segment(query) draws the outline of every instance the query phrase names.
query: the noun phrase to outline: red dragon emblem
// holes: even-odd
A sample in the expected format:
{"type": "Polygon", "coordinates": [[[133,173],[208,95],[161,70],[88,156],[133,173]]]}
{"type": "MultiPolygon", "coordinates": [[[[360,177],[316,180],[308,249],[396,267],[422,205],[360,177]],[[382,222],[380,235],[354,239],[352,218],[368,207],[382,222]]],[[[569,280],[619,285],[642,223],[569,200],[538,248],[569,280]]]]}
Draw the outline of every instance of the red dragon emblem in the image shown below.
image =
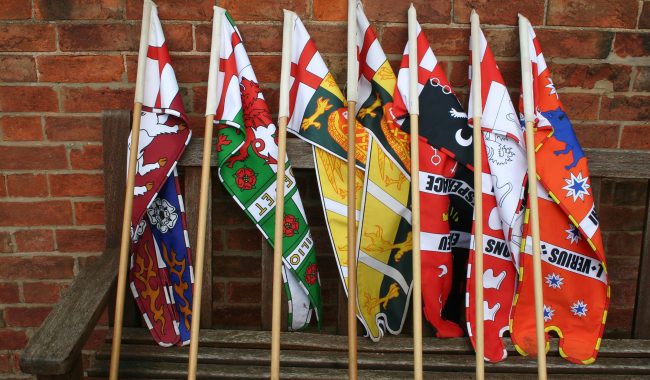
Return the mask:
{"type": "MultiPolygon", "coordinates": [[[[270,155],[261,153],[266,149],[266,142],[255,133],[258,128],[268,128],[273,122],[267,105],[263,97],[261,96],[262,92],[258,83],[242,77],[240,85],[244,117],[245,131],[245,141],[238,154],[234,155],[227,160],[228,167],[232,168],[234,163],[246,160],[250,154],[250,150],[259,157],[265,160],[267,164],[277,164],[276,159],[270,155]]],[[[277,135],[274,139],[276,141],[277,135]]]]}

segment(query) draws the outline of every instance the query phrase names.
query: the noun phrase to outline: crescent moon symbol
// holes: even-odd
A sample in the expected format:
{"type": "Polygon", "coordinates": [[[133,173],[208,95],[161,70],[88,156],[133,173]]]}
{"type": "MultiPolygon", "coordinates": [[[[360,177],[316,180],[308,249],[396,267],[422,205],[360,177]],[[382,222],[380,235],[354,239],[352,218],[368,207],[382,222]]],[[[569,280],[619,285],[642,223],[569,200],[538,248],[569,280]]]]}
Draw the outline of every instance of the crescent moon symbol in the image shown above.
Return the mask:
{"type": "Polygon", "coordinates": [[[448,269],[447,269],[446,265],[441,265],[438,267],[441,271],[441,275],[440,273],[439,278],[442,277],[448,273],[448,269]]]}
{"type": "Polygon", "coordinates": [[[461,129],[458,129],[455,135],[456,140],[459,145],[466,147],[471,145],[472,143],[472,137],[471,135],[468,139],[464,139],[462,136],[461,129]]]}

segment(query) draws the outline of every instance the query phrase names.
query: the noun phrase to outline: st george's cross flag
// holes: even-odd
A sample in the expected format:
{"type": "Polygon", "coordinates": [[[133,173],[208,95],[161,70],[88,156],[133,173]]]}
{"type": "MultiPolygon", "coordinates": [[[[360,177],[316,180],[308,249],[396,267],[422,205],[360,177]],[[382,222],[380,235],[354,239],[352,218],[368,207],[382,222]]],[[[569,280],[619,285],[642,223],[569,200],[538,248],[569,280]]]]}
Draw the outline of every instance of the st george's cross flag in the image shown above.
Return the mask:
{"type": "MultiPolygon", "coordinates": [[[[218,102],[215,119],[217,130],[217,154],[220,179],[235,201],[255,224],[271,245],[274,245],[277,164],[278,148],[276,138],[277,131],[242,41],[242,37],[229,14],[223,13],[220,49],[220,61],[217,90],[218,102]]],[[[300,330],[307,326],[314,314],[320,327],[322,320],[322,303],[319,274],[314,243],[291,166],[287,158],[285,180],[285,206],[283,224],[283,276],[288,303],[288,327],[293,330],[300,330]]]]}
{"type": "MultiPolygon", "coordinates": [[[[420,124],[420,141],[419,145],[421,214],[422,286],[425,317],[435,327],[437,337],[458,337],[464,334],[459,324],[464,305],[465,273],[469,247],[474,197],[471,167],[472,161],[472,133],[467,123],[467,116],[455,95],[441,65],[437,60],[419,24],[417,30],[419,116],[420,124]]],[[[410,133],[409,106],[409,76],[407,43],[399,71],[392,112],[403,131],[410,133]]]]}
{"type": "MultiPolygon", "coordinates": [[[[537,175],[539,179],[539,209],[545,331],[554,331],[560,336],[559,351],[561,356],[574,363],[589,364],[596,360],[605,324],[610,293],[601,233],[590,181],[587,159],[579,144],[552,80],[538,40],[530,23],[526,22],[532,70],[536,129],[533,136],[536,148],[537,175]]],[[[532,240],[526,225],[525,232],[525,250],[521,260],[520,280],[512,316],[511,333],[513,344],[522,355],[536,353],[534,313],[534,300],[532,260],[532,240]]]]}
{"type": "Polygon", "coordinates": [[[409,209],[410,177],[408,173],[410,167],[409,136],[395,125],[391,112],[396,77],[381,47],[374,31],[364,14],[362,4],[358,1],[357,6],[359,81],[356,119],[369,133],[368,151],[366,155],[365,172],[359,234],[357,286],[359,312],[368,337],[376,341],[388,331],[392,334],[400,334],[406,317],[410,298],[412,265],[410,253],[412,249],[411,226],[411,213],[409,209]]]}
{"type": "Polygon", "coordinates": [[[131,227],[132,253],[130,267],[130,286],[143,318],[156,342],[161,346],[182,345],[189,343],[192,311],[193,277],[189,240],[186,225],[185,212],[176,170],[176,165],[191,137],[187,119],[157,11],[155,5],[151,10],[151,19],[146,62],[142,114],[133,116],[141,118],[135,182],[132,223],[131,227]]]}
{"type": "MultiPolygon", "coordinates": [[[[475,345],[475,279],[473,266],[476,254],[483,255],[483,268],[485,359],[491,362],[497,362],[507,358],[506,344],[501,339],[509,327],[510,312],[517,282],[517,273],[513,253],[519,251],[523,221],[523,201],[527,164],[523,131],[520,124],[519,119],[493,55],[482,32],[480,32],[480,55],[482,114],[481,126],[482,130],[481,148],[482,154],[483,245],[483,252],[476,253],[472,243],[467,275],[466,319],[468,334],[475,345]]],[[[474,122],[473,98],[472,94],[476,82],[471,80],[469,122],[474,128],[478,127],[474,122]]],[[[470,53],[470,67],[474,64],[470,53]]]]}
{"type": "MultiPolygon", "coordinates": [[[[341,278],[347,292],[348,265],[347,228],[347,140],[348,114],[345,100],[339,88],[299,17],[292,13],[294,27],[292,31],[290,91],[288,131],[311,144],[313,148],[316,172],[327,228],[341,278]]],[[[356,219],[359,220],[364,174],[363,168],[367,160],[369,134],[359,123],[355,123],[356,141],[356,170],[355,174],[356,206],[356,219]]]]}

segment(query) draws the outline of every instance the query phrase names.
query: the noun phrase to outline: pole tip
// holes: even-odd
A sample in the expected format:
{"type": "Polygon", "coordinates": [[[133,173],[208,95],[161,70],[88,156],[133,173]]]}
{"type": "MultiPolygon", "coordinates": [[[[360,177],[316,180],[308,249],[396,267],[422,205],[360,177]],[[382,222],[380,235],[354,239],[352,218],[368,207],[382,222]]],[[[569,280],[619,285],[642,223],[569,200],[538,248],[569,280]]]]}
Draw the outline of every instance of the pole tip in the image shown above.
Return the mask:
{"type": "Polygon", "coordinates": [[[144,0],[144,3],[148,4],[149,6],[157,8],[157,7],[156,3],[151,0],[144,0]]]}
{"type": "Polygon", "coordinates": [[[283,9],[283,12],[285,16],[292,16],[296,15],[295,12],[285,9],[283,9]]]}

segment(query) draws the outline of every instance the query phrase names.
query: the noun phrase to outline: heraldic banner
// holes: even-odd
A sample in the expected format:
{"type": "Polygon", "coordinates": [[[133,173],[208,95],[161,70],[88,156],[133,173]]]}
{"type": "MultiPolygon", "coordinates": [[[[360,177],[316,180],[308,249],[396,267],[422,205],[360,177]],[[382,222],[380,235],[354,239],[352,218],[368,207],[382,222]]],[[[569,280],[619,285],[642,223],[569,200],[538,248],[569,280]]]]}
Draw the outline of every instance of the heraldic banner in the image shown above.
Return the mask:
{"type": "Polygon", "coordinates": [[[148,48],[145,71],[143,109],[141,115],[133,115],[141,118],[137,159],[131,237],[133,242],[130,270],[130,286],[138,306],[155,341],[162,346],[189,344],[190,335],[193,280],[189,240],[186,225],[185,212],[176,170],[176,164],[190,139],[191,135],[178,86],[172,66],[156,7],[152,7],[148,48]]]}
{"type": "MultiPolygon", "coordinates": [[[[572,362],[586,364],[594,362],[597,356],[605,324],[610,293],[601,233],[590,183],[587,159],[577,140],[571,124],[559,99],[538,41],[532,28],[528,22],[529,49],[532,69],[536,130],[533,136],[536,148],[537,173],[539,180],[539,209],[541,250],[545,331],[556,331],[560,338],[559,351],[561,356],[572,362]]],[[[532,241],[527,224],[524,230],[526,242],[521,259],[520,280],[512,312],[511,333],[513,344],[522,355],[536,353],[535,337],[532,255],[532,241]]]]}
{"type": "MultiPolygon", "coordinates": [[[[216,112],[215,123],[218,129],[217,138],[217,153],[220,179],[235,201],[255,224],[269,242],[273,246],[276,193],[276,179],[278,148],[276,138],[277,131],[248,57],[240,34],[229,14],[223,16],[219,57],[221,62],[219,69],[217,95],[219,101],[216,112]]],[[[314,310],[319,327],[322,321],[322,304],[320,282],[316,260],[315,247],[290,163],[287,159],[285,181],[285,213],[283,221],[283,276],[288,302],[288,324],[291,330],[300,330],[308,325],[314,310]]]]}
{"type": "Polygon", "coordinates": [[[357,300],[360,315],[368,336],[376,341],[387,331],[395,335],[401,332],[407,314],[412,286],[412,265],[410,253],[412,249],[411,228],[411,213],[409,209],[410,179],[408,172],[410,165],[409,136],[397,127],[391,114],[396,77],[363,11],[362,5],[358,1],[357,10],[359,65],[359,96],[356,119],[369,132],[366,159],[359,233],[357,259],[358,263],[357,300]]]}

